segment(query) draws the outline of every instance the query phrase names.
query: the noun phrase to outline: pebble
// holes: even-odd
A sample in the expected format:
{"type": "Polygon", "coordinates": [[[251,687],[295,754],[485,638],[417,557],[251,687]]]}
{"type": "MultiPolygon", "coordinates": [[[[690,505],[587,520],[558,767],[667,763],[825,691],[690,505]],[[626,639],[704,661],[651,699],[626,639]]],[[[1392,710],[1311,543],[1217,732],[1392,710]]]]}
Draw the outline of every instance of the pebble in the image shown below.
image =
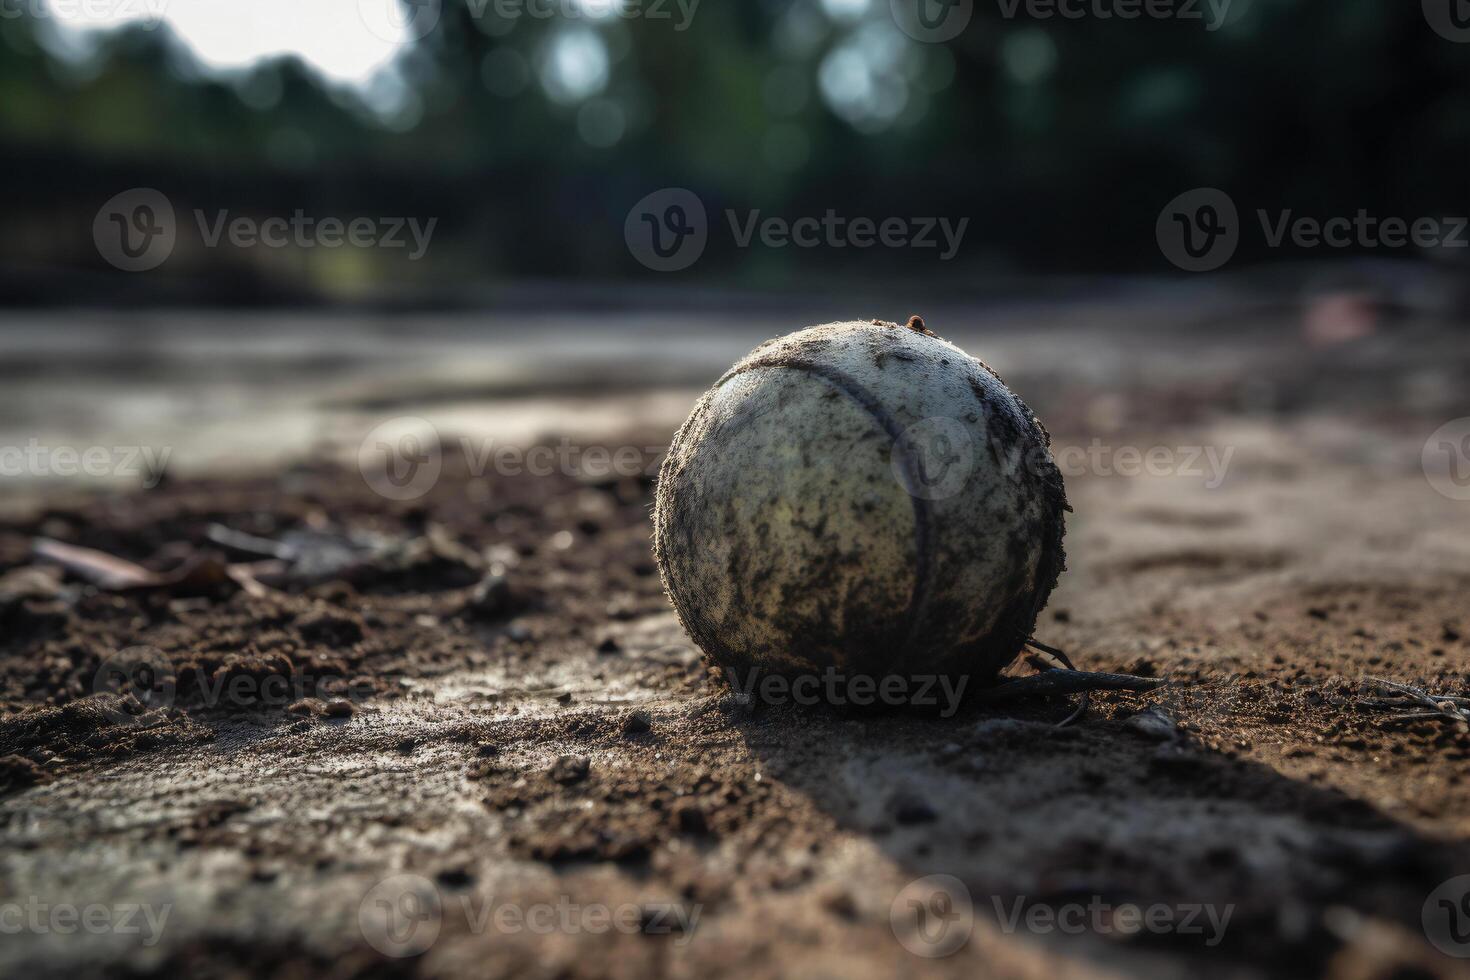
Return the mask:
{"type": "Polygon", "coordinates": [[[349,717],[354,714],[355,709],[351,702],[344,699],[337,698],[327,702],[323,710],[323,714],[327,717],[339,718],[344,717],[349,717]]]}
{"type": "Polygon", "coordinates": [[[570,755],[563,755],[556,760],[550,771],[551,778],[556,782],[565,785],[580,782],[588,776],[590,769],[590,761],[585,757],[570,755]]]}
{"type": "Polygon", "coordinates": [[[460,867],[442,869],[436,876],[439,883],[450,888],[462,888],[474,882],[474,875],[466,868],[460,867]]]}
{"type": "Polygon", "coordinates": [[[1171,740],[1177,736],[1177,725],[1173,719],[1157,708],[1150,708],[1128,719],[1124,726],[1130,731],[1148,738],[1159,741],[1171,740]]]}

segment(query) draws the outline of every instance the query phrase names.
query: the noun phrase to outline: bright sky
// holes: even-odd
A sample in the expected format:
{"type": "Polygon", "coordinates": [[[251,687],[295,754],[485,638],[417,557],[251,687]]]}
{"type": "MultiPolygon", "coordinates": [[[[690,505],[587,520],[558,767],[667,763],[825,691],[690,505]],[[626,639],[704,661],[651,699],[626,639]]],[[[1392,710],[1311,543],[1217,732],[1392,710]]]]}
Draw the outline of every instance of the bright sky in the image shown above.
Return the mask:
{"type": "Polygon", "coordinates": [[[266,57],[295,53],[333,80],[361,84],[392,59],[403,45],[428,32],[439,9],[433,0],[412,0],[418,7],[406,7],[397,0],[44,0],[47,11],[61,24],[79,28],[112,27],[129,21],[166,22],[205,65],[221,69],[240,68],[266,57]]]}

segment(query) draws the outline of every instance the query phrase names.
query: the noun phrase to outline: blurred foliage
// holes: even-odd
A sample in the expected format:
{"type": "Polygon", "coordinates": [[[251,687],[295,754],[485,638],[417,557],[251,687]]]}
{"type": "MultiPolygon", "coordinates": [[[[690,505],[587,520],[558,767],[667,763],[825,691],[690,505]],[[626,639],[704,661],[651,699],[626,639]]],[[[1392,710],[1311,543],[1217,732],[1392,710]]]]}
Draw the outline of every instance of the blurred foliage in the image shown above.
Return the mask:
{"type": "Polygon", "coordinates": [[[54,26],[29,16],[0,19],[0,145],[13,186],[2,256],[11,269],[107,269],[90,248],[90,218],[102,201],[128,186],[158,186],[183,208],[229,208],[239,213],[438,216],[433,258],[410,266],[397,255],[362,263],[308,255],[295,264],[229,255],[182,255],[166,275],[211,279],[214,299],[245,300],[278,281],[351,295],[390,280],[430,287],[531,278],[670,282],[640,268],[622,245],[623,221],[631,204],[659,186],[689,186],[706,202],[715,229],[707,257],[680,280],[782,287],[815,275],[831,280],[917,273],[951,281],[1018,272],[1167,272],[1152,239],[1158,208],[1180,191],[1202,185],[1225,187],[1246,209],[1291,207],[1299,214],[1465,214],[1470,177],[1470,46],[1447,42],[1427,27],[1418,3],[1377,0],[1234,0],[1227,23],[1212,32],[1195,20],[1006,19],[1003,4],[977,3],[970,27],[948,44],[920,44],[895,29],[886,0],[705,0],[682,33],[669,20],[497,17],[494,5],[447,0],[438,25],[363,92],[326,83],[301,62],[282,58],[233,74],[205,73],[167,29],[127,28],[99,36],[89,56],[60,56],[46,35],[54,26]],[[736,250],[721,213],[728,207],[767,215],[944,216],[972,219],[961,256],[947,265],[918,250],[736,250]]]}

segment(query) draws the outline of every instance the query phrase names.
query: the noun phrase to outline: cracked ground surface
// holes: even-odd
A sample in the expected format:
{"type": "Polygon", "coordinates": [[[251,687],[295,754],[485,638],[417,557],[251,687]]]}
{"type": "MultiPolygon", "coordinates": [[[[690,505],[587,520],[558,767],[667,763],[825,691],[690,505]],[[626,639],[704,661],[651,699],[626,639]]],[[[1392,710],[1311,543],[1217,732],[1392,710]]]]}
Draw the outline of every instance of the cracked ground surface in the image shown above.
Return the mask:
{"type": "MultiPolygon", "coordinates": [[[[320,401],[357,413],[313,429],[325,449],[229,474],[201,465],[148,490],[29,494],[0,520],[0,907],[41,918],[0,940],[5,975],[822,976],[1466,976],[1448,919],[1429,921],[1445,881],[1470,873],[1470,734],[1451,720],[1389,723],[1362,681],[1377,676],[1445,695],[1470,695],[1470,503],[1436,491],[1420,458],[1431,431],[1470,412],[1463,390],[1470,354],[1464,333],[1418,325],[1326,350],[1303,343],[1289,320],[1194,334],[1113,331],[1104,345],[1080,329],[969,335],[930,326],[993,363],[1051,428],[1072,497],[1067,570],[1037,633],[1090,668],[1149,674],[1172,682],[1158,693],[1100,695],[1079,725],[1059,730],[1062,702],[964,708],[950,718],[854,714],[733,698],[706,669],[670,611],[649,554],[650,476],[486,474],[456,451],[426,497],[398,503],[376,495],[349,461],[362,432],[389,415],[424,414],[445,434],[504,431],[496,421],[540,412],[538,395],[504,394],[489,417],[403,390],[387,406],[334,391],[320,401]],[[100,590],[32,556],[38,536],[96,549],[164,573],[190,561],[259,561],[218,531],[360,549],[366,557],[312,571],[267,569],[248,581],[204,573],[122,591],[100,590]],[[99,671],[142,650],[168,678],[164,696],[96,695],[99,671]],[[1129,476],[1120,447],[1172,450],[1171,468],[1129,476]],[[63,905],[105,907],[109,926],[94,930],[49,918],[63,905]],[[1157,912],[1158,928],[1129,923],[1130,907],[1157,912]],[[944,901],[917,879],[948,874],[944,901]],[[936,918],[913,923],[912,896],[936,918]]],[[[566,419],[635,419],[611,445],[662,446],[696,393],[679,374],[662,389],[561,396],[566,419]]]]}

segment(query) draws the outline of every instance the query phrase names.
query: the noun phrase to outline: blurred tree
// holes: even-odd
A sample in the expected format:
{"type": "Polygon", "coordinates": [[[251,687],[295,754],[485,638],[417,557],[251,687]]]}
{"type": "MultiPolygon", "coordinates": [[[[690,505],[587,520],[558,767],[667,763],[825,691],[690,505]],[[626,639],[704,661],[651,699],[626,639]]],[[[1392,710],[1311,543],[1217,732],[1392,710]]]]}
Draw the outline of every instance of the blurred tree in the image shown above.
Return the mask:
{"type": "Polygon", "coordinates": [[[273,287],[362,296],[394,281],[440,290],[527,277],[649,280],[621,242],[628,206],[659,186],[688,186],[702,196],[715,229],[706,258],[679,279],[764,285],[909,275],[962,285],[990,272],[1167,272],[1152,237],[1161,204],[1191,186],[1222,186],[1250,210],[1289,207],[1302,214],[1353,214],[1359,209],[1408,216],[1465,212],[1470,136],[1470,49],[1437,36],[1416,5],[1357,0],[1233,0],[1224,22],[1076,17],[1006,17],[1007,4],[977,4],[969,27],[946,44],[919,43],[897,28],[886,0],[802,0],[699,4],[686,30],[673,3],[671,20],[593,16],[575,0],[557,0],[576,16],[511,16],[486,0],[448,0],[436,27],[361,91],[341,88],[290,57],[229,74],[205,72],[168,30],[135,27],[63,44],[55,25],[30,15],[0,19],[0,142],[14,188],[0,255],[12,269],[109,271],[89,243],[91,214],[114,192],[137,184],[162,188],[180,208],[253,214],[437,216],[433,260],[410,265],[399,255],[270,257],[185,249],[162,272],[233,301],[276,296],[273,287]],[[971,218],[960,257],[945,265],[923,250],[738,250],[725,225],[724,209],[765,215],[971,218]]]}

